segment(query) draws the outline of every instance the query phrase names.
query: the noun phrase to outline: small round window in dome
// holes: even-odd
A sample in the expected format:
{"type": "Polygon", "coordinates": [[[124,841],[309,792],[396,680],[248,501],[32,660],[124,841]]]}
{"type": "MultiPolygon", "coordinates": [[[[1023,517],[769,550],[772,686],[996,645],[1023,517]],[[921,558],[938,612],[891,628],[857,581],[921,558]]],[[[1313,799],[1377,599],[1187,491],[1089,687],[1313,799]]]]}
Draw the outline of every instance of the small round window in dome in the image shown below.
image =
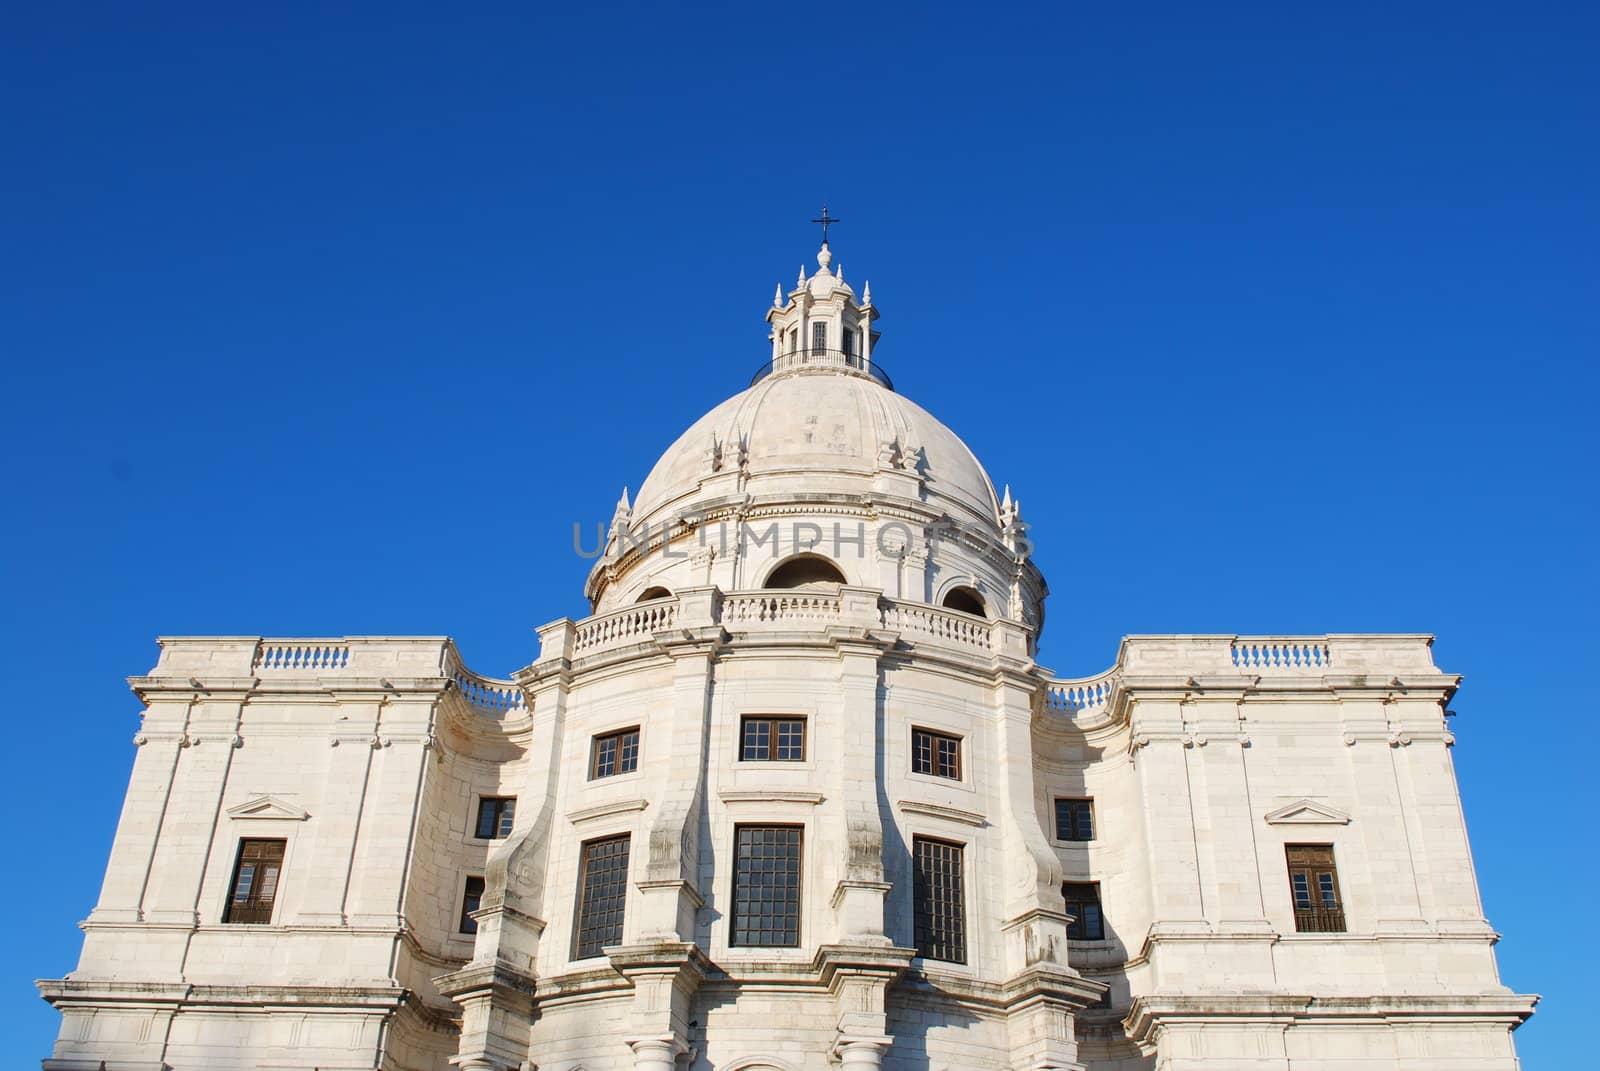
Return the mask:
{"type": "Polygon", "coordinates": [[[640,603],[662,598],[668,598],[672,596],[671,590],[661,586],[652,586],[641,593],[636,602],[640,603]]]}
{"type": "Polygon", "coordinates": [[[945,595],[942,605],[947,608],[981,617],[987,617],[982,599],[975,590],[969,587],[962,586],[953,588],[945,595]]]}
{"type": "Polygon", "coordinates": [[[767,578],[763,587],[785,589],[808,588],[826,585],[847,583],[846,578],[834,563],[825,558],[814,555],[803,555],[791,559],[778,566],[767,578]]]}

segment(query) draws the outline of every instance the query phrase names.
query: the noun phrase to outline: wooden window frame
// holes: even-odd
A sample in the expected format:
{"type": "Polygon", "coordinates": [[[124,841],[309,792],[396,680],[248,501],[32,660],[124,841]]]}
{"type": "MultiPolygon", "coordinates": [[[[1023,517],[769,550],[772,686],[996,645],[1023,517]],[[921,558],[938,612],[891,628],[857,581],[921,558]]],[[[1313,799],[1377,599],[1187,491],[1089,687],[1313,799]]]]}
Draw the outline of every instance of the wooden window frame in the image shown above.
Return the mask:
{"type": "Polygon", "coordinates": [[[478,931],[477,921],[471,917],[471,913],[480,909],[482,904],[482,898],[486,889],[485,876],[477,875],[468,875],[464,880],[462,891],[461,909],[459,913],[457,935],[475,935],[478,931]],[[476,883],[476,892],[474,892],[474,883],[476,883]]]}
{"type": "Polygon", "coordinates": [[[287,852],[287,838],[249,838],[239,839],[223,912],[222,923],[237,925],[270,925],[276,908],[276,894],[282,888],[284,863],[287,852]],[[269,860],[276,863],[271,871],[270,888],[264,897],[261,893],[263,867],[260,862],[269,860]],[[247,853],[268,845],[276,846],[275,860],[270,853],[247,859],[247,853]],[[240,883],[248,864],[251,868],[245,897],[239,898],[240,883]]]}
{"type": "Polygon", "coordinates": [[[808,719],[803,715],[743,715],[740,720],[739,739],[739,762],[803,763],[809,758],[808,719]],[[779,758],[779,727],[780,723],[797,723],[800,727],[800,756],[796,758],[779,758]],[[766,756],[754,757],[747,754],[747,727],[764,722],[768,724],[766,756]]]}
{"type": "Polygon", "coordinates": [[[626,911],[631,869],[631,836],[628,832],[589,839],[583,842],[580,849],[577,894],[573,919],[572,959],[577,960],[601,956],[605,945],[620,942],[626,920],[626,911]],[[598,848],[611,847],[620,843],[622,850],[609,858],[613,862],[620,857],[620,862],[615,871],[608,869],[602,875],[615,886],[603,900],[590,898],[590,882],[599,872],[592,872],[591,863],[598,848]],[[604,923],[594,920],[591,915],[596,912],[609,917],[604,923]],[[615,879],[620,871],[620,883],[615,879]]]}
{"type": "Polygon", "coordinates": [[[948,780],[962,781],[964,777],[963,747],[965,742],[962,736],[935,729],[913,726],[911,736],[911,756],[912,772],[918,775],[936,777],[948,780]],[[929,739],[929,761],[926,770],[920,767],[922,737],[929,739]],[[947,764],[942,758],[939,748],[940,743],[953,743],[953,761],[947,764]],[[953,772],[940,772],[948,766],[953,772]]]}
{"type": "Polygon", "coordinates": [[[642,740],[640,725],[608,731],[592,737],[588,780],[594,780],[623,775],[636,772],[642,740]],[[600,773],[602,746],[610,742],[615,742],[614,769],[606,773],[600,773]],[[624,768],[626,739],[630,735],[634,736],[632,764],[624,768]]]}
{"type": "Polygon", "coordinates": [[[478,801],[478,809],[474,831],[474,839],[485,840],[493,840],[504,839],[511,831],[514,821],[517,796],[479,796],[478,801]],[[486,806],[490,812],[491,822],[491,831],[488,835],[483,832],[486,806]]]}
{"type": "Polygon", "coordinates": [[[926,959],[966,965],[969,951],[966,931],[965,844],[937,837],[914,836],[912,846],[914,937],[918,955],[926,959]],[[941,897],[935,874],[929,873],[929,867],[942,867],[947,886],[941,897]],[[946,860],[934,859],[931,854],[941,851],[954,856],[953,868],[946,860]]]}
{"type": "Polygon", "coordinates": [[[1054,832],[1056,841],[1067,843],[1087,843],[1095,840],[1096,825],[1094,802],[1093,797],[1054,797],[1054,832]],[[1077,805],[1085,805],[1088,813],[1087,820],[1087,835],[1078,835],[1084,832],[1080,823],[1081,813],[1077,805]],[[1068,812],[1067,835],[1063,835],[1062,817],[1063,813],[1063,804],[1072,805],[1068,812]]]}
{"type": "Polygon", "coordinates": [[[1296,932],[1307,933],[1347,933],[1347,922],[1333,843],[1285,843],[1285,856],[1289,879],[1291,908],[1294,915],[1296,932]],[[1298,895],[1297,877],[1304,879],[1307,903],[1302,903],[1298,895]]]}
{"type": "MultiPolygon", "coordinates": [[[[733,872],[731,877],[729,923],[728,935],[730,948],[796,948],[801,946],[804,926],[805,831],[804,825],[789,823],[739,823],[734,828],[733,872]],[[794,877],[792,910],[786,910],[784,916],[793,918],[793,941],[770,941],[740,940],[740,934],[746,920],[740,910],[741,898],[740,866],[743,834],[756,830],[793,832],[795,836],[793,870],[794,877]]],[[[760,903],[778,903],[788,908],[787,900],[762,899],[760,903]]],[[[770,856],[755,854],[750,859],[770,858],[770,856]]],[[[757,927],[769,931],[775,927],[757,927]]]]}
{"type": "Polygon", "coordinates": [[[1067,912],[1074,915],[1074,921],[1069,924],[1067,936],[1070,941],[1104,941],[1106,932],[1104,911],[1100,883],[1095,881],[1072,882],[1063,882],[1062,891],[1067,912]],[[1084,911],[1073,911],[1074,906],[1092,904],[1095,909],[1092,921],[1084,911]],[[1092,889],[1092,897],[1087,897],[1077,890],[1092,889]]]}

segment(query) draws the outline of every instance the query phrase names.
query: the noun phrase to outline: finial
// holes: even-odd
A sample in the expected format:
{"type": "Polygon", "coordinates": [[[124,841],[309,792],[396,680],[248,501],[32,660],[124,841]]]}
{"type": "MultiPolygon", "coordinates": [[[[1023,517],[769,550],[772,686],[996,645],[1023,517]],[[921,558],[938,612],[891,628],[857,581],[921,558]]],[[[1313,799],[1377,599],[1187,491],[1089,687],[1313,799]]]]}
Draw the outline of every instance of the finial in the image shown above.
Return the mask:
{"type": "Polygon", "coordinates": [[[623,510],[631,510],[631,504],[629,498],[629,489],[625,486],[622,491],[621,496],[617,504],[618,509],[623,510]]]}
{"type": "Polygon", "coordinates": [[[865,282],[862,301],[862,304],[870,305],[872,301],[870,286],[870,280],[865,282]]]}
{"type": "Polygon", "coordinates": [[[820,272],[827,273],[832,260],[832,254],[829,246],[825,243],[821,247],[817,256],[820,272]]]}
{"type": "Polygon", "coordinates": [[[773,301],[774,307],[778,308],[782,308],[784,304],[781,288],[781,284],[776,284],[773,301]]]}
{"type": "Polygon", "coordinates": [[[806,274],[805,267],[802,263],[799,272],[797,286],[804,289],[806,282],[806,274]]]}
{"type": "Polygon", "coordinates": [[[1010,510],[1013,504],[1009,484],[1004,485],[1003,497],[1001,505],[1002,512],[1010,510]]]}
{"type": "Polygon", "coordinates": [[[834,273],[839,281],[843,283],[844,279],[843,272],[841,263],[835,271],[834,273]]]}
{"type": "Polygon", "coordinates": [[[821,225],[823,230],[822,239],[822,243],[825,249],[828,245],[828,226],[842,221],[838,219],[830,217],[827,205],[824,203],[821,216],[810,221],[821,225]]]}

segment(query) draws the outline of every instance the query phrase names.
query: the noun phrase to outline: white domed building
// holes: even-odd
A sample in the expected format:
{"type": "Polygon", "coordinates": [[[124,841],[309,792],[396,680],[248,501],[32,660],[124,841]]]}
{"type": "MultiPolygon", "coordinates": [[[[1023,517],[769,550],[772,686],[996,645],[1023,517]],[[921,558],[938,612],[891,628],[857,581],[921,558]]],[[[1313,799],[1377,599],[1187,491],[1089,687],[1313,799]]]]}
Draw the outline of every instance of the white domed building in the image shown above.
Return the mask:
{"type": "Polygon", "coordinates": [[[625,491],[586,588],[594,614],[543,626],[537,659],[505,681],[474,675],[447,638],[163,637],[157,667],[131,683],[146,705],[127,802],[77,970],[39,986],[64,1019],[51,1071],[251,1069],[462,1071],[925,1071],[1287,1071],[1304,1068],[1514,1071],[1511,1032],[1534,1006],[1499,983],[1452,770],[1445,707],[1460,679],[1434,667],[1428,636],[1126,636],[1106,672],[1060,679],[1033,661],[1047,592],[1016,504],[952,430],[894,390],[876,360],[875,308],[834,273],[826,244],[817,271],[770,309],[772,360],[749,388],[712,408],[660,457],[631,502],[625,491]]]}

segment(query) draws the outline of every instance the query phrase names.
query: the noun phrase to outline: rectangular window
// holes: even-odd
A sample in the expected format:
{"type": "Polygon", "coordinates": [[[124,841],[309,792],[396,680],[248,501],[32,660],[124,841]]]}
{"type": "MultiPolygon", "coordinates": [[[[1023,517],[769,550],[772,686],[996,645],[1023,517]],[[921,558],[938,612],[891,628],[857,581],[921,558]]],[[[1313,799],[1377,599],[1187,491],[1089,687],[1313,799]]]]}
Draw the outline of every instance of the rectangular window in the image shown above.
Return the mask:
{"type": "Polygon", "coordinates": [[[767,761],[797,762],[805,760],[805,718],[744,717],[741,726],[741,761],[767,761]]]}
{"type": "Polygon", "coordinates": [[[918,953],[923,957],[957,963],[966,963],[963,850],[963,845],[918,836],[913,842],[915,925],[915,937],[918,953]]]}
{"type": "Polygon", "coordinates": [[[802,828],[792,826],[738,826],[736,830],[734,865],[731,944],[737,946],[767,946],[794,947],[799,946],[802,828]]]}
{"type": "Polygon", "coordinates": [[[1094,839],[1093,818],[1093,803],[1091,798],[1056,798],[1055,803],[1055,838],[1060,841],[1090,841],[1094,839]]]}
{"type": "Polygon", "coordinates": [[[605,946],[618,944],[622,938],[630,852],[630,836],[625,834],[583,843],[581,859],[574,958],[581,959],[601,955],[605,946]]]}
{"type": "Polygon", "coordinates": [[[639,749],[639,727],[632,728],[597,736],[593,740],[590,778],[594,779],[636,771],[639,749]]]}
{"type": "Polygon", "coordinates": [[[1098,883],[1064,883],[1063,888],[1066,912],[1074,918],[1068,927],[1067,935],[1070,940],[1100,941],[1106,938],[1098,883]]]}
{"type": "Polygon", "coordinates": [[[1332,846],[1328,844],[1286,844],[1286,854],[1297,932],[1345,932],[1346,926],[1332,846]]]}
{"type": "Polygon", "coordinates": [[[478,928],[477,921],[471,917],[471,913],[480,909],[485,888],[485,879],[481,876],[470,876],[466,878],[461,912],[458,924],[458,932],[462,934],[476,934],[478,928]]]}
{"type": "Polygon", "coordinates": [[[960,738],[924,729],[913,729],[913,771],[918,773],[961,780],[960,738]]]}
{"type": "Polygon", "coordinates": [[[819,352],[827,349],[827,322],[813,322],[812,327],[812,349],[819,352]]]}
{"type": "Polygon", "coordinates": [[[270,924],[287,841],[280,839],[244,839],[240,843],[230,894],[223,921],[227,923],[270,924]]]}
{"type": "Polygon", "coordinates": [[[480,797],[475,834],[478,839],[498,839],[506,837],[512,830],[516,800],[515,797],[480,797]]]}

